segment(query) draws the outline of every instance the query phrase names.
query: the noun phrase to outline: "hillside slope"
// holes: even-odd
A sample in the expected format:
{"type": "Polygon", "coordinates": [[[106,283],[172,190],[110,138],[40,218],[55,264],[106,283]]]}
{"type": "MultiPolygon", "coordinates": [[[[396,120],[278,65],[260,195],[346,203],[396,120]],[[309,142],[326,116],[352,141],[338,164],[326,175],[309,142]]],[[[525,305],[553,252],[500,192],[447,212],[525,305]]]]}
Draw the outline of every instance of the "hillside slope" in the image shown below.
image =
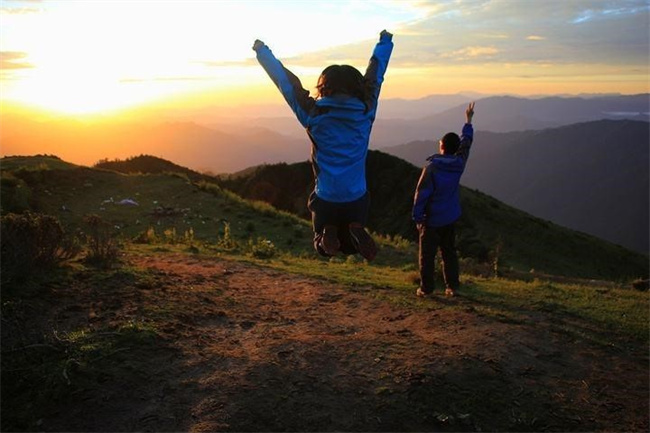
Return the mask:
{"type": "MultiPolygon", "coordinates": [[[[618,278],[635,275],[647,275],[647,257],[585,234],[566,229],[513,208],[487,195],[462,187],[461,199],[464,210],[459,226],[459,250],[464,256],[487,260],[499,245],[502,257],[508,263],[521,269],[532,269],[571,276],[618,278]]],[[[367,163],[368,186],[371,196],[371,208],[369,227],[379,233],[397,234],[415,240],[414,228],[410,218],[413,192],[420,174],[420,169],[403,160],[378,151],[369,151],[367,163]]],[[[313,187],[313,181],[310,163],[282,164],[261,166],[247,174],[222,180],[222,185],[247,198],[269,202],[279,208],[309,218],[306,208],[307,198],[313,187]]]]}
{"type": "MultiPolygon", "coordinates": [[[[45,157],[2,158],[2,195],[0,199],[2,214],[28,210],[54,215],[72,232],[83,228],[83,216],[95,213],[113,226],[115,235],[128,239],[145,234],[151,230],[159,237],[171,241],[189,236],[198,241],[218,242],[219,238],[224,236],[226,223],[233,241],[241,243],[260,238],[269,240],[280,249],[299,254],[311,251],[311,231],[307,223],[295,216],[277,211],[267,204],[249,202],[210,183],[203,181],[193,182],[184,168],[180,173],[147,173],[127,174],[101,169],[70,165],[57,158],[45,157]]],[[[162,164],[169,168],[175,167],[172,163],[162,164]]]]}
{"type": "MultiPolygon", "coordinates": [[[[650,170],[649,165],[650,124],[646,122],[603,120],[538,131],[515,132],[502,134],[478,131],[467,170],[463,176],[462,184],[482,191],[519,209],[564,226],[591,234],[646,254],[649,249],[650,170]]],[[[386,149],[390,153],[418,165],[436,148],[436,142],[420,141],[386,149]]]]}
{"type": "MultiPolygon", "coordinates": [[[[68,227],[79,227],[83,215],[94,213],[111,222],[117,231],[127,237],[133,237],[152,228],[161,236],[183,236],[191,230],[195,238],[215,242],[223,235],[226,221],[230,226],[233,237],[241,242],[263,238],[288,251],[312,254],[310,228],[306,218],[306,199],[312,187],[311,166],[307,163],[262,166],[238,177],[220,180],[220,186],[204,182],[193,183],[186,174],[124,174],[111,171],[72,166],[63,170],[52,168],[47,164],[62,164],[58,159],[41,157],[29,159],[31,167],[3,171],[2,212],[30,209],[55,215],[68,227]],[[246,198],[264,201],[290,213],[281,213],[263,203],[243,200],[225,189],[231,189],[246,198]],[[119,204],[125,199],[135,200],[137,206],[119,204]],[[6,201],[13,196],[22,200],[6,201]],[[23,207],[11,209],[17,203],[23,207]]],[[[574,277],[617,279],[633,278],[648,275],[647,257],[586,235],[571,231],[512,208],[484,194],[463,188],[462,195],[464,214],[459,224],[459,249],[462,256],[483,261],[491,259],[498,249],[502,266],[574,277]]],[[[368,159],[368,182],[372,200],[369,227],[376,232],[414,238],[414,228],[410,218],[412,194],[419,176],[419,168],[393,156],[372,150],[368,159]]],[[[11,158],[4,158],[3,166],[11,166],[11,158]]]]}

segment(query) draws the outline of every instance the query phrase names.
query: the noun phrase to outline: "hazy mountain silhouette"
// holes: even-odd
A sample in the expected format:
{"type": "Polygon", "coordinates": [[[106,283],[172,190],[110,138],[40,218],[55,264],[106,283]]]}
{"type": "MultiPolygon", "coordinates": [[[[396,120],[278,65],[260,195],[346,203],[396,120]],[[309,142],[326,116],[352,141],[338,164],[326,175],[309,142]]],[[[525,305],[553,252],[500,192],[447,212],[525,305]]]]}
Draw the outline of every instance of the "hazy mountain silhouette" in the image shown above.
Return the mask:
{"type": "MultiPolygon", "coordinates": [[[[50,117],[45,121],[37,121],[26,111],[3,109],[0,133],[0,147],[2,155],[55,154],[74,163],[90,165],[101,159],[122,159],[139,154],[156,155],[196,170],[217,173],[229,173],[264,163],[305,161],[309,156],[311,144],[304,130],[292,115],[288,107],[268,105],[253,109],[233,108],[230,114],[223,108],[217,111],[207,109],[184,113],[180,110],[145,116],[147,120],[83,122],[50,117]]],[[[648,120],[648,94],[629,96],[613,95],[594,97],[558,97],[533,99],[510,97],[491,97],[479,99],[475,124],[478,130],[498,132],[544,128],[606,118],[630,118],[648,120]]],[[[370,148],[378,149],[418,140],[433,140],[450,130],[460,130],[467,101],[481,96],[474,94],[436,95],[414,100],[386,99],[381,102],[371,137],[370,148]]]]}
{"type": "MultiPolygon", "coordinates": [[[[462,184],[482,191],[517,208],[567,227],[585,232],[638,251],[647,253],[649,246],[649,160],[650,124],[646,122],[601,120],[539,131],[500,133],[478,131],[468,167],[462,179],[462,184]]],[[[384,150],[421,167],[427,156],[437,151],[437,141],[417,141],[384,150]]]]}
{"type": "Polygon", "coordinates": [[[66,160],[89,165],[103,159],[122,159],[137,154],[148,154],[158,156],[197,170],[224,173],[240,170],[255,164],[285,161],[291,162],[307,159],[309,155],[309,139],[294,139],[264,128],[254,127],[242,128],[234,134],[213,129],[191,122],[131,123],[85,123],[67,120],[35,121],[21,116],[3,124],[0,134],[0,143],[3,155],[55,154],[66,160]]]}
{"type": "MultiPolygon", "coordinates": [[[[646,121],[650,120],[650,98],[648,94],[626,96],[619,95],[588,98],[580,97],[549,97],[534,99],[506,96],[497,96],[480,99],[476,104],[475,127],[483,131],[504,132],[544,129],[582,122],[606,119],[626,119],[646,121]]],[[[417,140],[436,140],[447,132],[461,130],[466,104],[462,104],[434,115],[417,117],[413,116],[409,119],[385,118],[381,103],[371,139],[371,147],[377,149],[393,146],[417,140]]]]}
{"type": "MultiPolygon", "coordinates": [[[[576,123],[606,119],[619,120],[624,119],[650,121],[650,95],[607,95],[603,96],[526,98],[507,96],[480,97],[480,95],[436,95],[414,100],[387,99],[381,101],[371,137],[370,148],[379,149],[417,140],[431,140],[439,138],[447,132],[461,129],[466,105],[470,100],[478,99],[475,126],[482,131],[503,132],[546,129],[576,123]]],[[[240,130],[255,125],[300,139],[305,136],[305,132],[286,107],[279,107],[275,114],[238,121],[232,120],[228,123],[212,116],[211,127],[236,134],[240,130]]]]}

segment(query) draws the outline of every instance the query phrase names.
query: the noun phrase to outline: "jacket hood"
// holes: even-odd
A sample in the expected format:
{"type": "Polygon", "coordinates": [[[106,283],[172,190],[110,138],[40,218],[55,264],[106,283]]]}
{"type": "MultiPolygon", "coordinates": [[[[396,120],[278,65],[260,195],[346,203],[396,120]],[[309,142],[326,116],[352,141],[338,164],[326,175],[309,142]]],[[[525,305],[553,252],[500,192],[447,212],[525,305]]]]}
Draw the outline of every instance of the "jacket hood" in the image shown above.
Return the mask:
{"type": "Polygon", "coordinates": [[[335,95],[321,98],[315,101],[318,107],[323,107],[344,109],[357,110],[361,110],[365,111],[366,107],[364,103],[358,98],[346,95],[335,95]]]}
{"type": "Polygon", "coordinates": [[[434,154],[426,159],[438,170],[453,172],[463,172],[465,166],[465,162],[462,158],[455,155],[450,155],[434,154]]]}

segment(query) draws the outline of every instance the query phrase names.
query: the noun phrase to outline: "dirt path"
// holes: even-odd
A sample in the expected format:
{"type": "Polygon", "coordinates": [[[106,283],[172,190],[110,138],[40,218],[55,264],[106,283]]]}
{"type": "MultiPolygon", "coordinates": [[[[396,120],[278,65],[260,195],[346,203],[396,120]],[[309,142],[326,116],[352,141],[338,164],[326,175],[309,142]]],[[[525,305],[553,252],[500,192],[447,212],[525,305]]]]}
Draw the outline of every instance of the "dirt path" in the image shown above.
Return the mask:
{"type": "Polygon", "coordinates": [[[507,323],[475,314],[469,300],[424,299],[425,309],[402,308],[373,295],[380,288],[351,288],[235,262],[170,254],[130,258],[131,264],[153,276],[146,283],[124,284],[107,282],[103,290],[89,290],[73,303],[92,307],[65,310],[62,305],[56,317],[59,322],[84,318],[100,328],[128,319],[162,317],[157,326],[163,337],[154,350],[125,352],[114,356],[131,380],[109,377],[98,387],[81,389],[41,424],[46,430],[75,431],[327,431],[648,431],[648,356],[601,346],[559,331],[539,316],[527,324],[507,323]],[[462,304],[462,308],[449,308],[449,302],[462,304]]]}

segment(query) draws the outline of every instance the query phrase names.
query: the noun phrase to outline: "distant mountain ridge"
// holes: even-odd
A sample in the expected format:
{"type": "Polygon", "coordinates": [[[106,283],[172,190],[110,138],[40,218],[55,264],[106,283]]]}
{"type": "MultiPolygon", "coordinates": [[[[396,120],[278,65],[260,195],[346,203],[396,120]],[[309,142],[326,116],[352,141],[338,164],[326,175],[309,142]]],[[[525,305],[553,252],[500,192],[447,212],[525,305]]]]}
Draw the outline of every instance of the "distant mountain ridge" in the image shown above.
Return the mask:
{"type": "MultiPolygon", "coordinates": [[[[460,183],[469,187],[478,189],[517,208],[564,226],[579,230],[641,252],[648,253],[650,232],[648,227],[650,200],[649,154],[650,126],[647,122],[603,120],[538,131],[496,133],[479,130],[475,133],[475,141],[467,168],[460,183]]],[[[421,166],[427,156],[437,151],[437,143],[433,141],[416,141],[384,150],[389,153],[421,166]]]]}
{"type": "MultiPolygon", "coordinates": [[[[273,110],[269,107],[249,111],[242,107],[231,109],[208,109],[187,113],[178,110],[154,116],[150,114],[140,120],[136,115],[129,121],[106,120],[92,123],[58,118],[35,119],[25,111],[12,112],[3,109],[0,133],[0,150],[3,155],[55,154],[66,160],[79,164],[91,165],[101,159],[123,159],[139,154],[155,155],[198,171],[217,173],[231,173],[262,163],[297,162],[309,159],[311,144],[303,128],[293,116],[288,107],[278,104],[273,110]]],[[[545,129],[574,123],[606,119],[627,119],[649,121],[650,95],[610,95],[590,97],[560,97],[526,98],[507,96],[484,97],[470,94],[435,95],[413,100],[381,99],[369,146],[375,150],[419,140],[435,140],[448,131],[459,131],[462,125],[466,103],[471,99],[477,98],[475,122],[476,130],[502,132],[545,129]]]]}
{"type": "Polygon", "coordinates": [[[148,154],[175,161],[182,165],[198,171],[208,171],[214,173],[226,173],[243,169],[252,165],[285,161],[293,162],[307,159],[309,155],[308,138],[298,139],[287,137],[270,130],[254,126],[224,131],[211,128],[189,121],[174,121],[155,123],[126,122],[94,123],[55,120],[43,122],[21,117],[3,123],[0,133],[0,146],[3,155],[54,154],[79,164],[91,165],[102,159],[123,159],[138,154],[148,154]]]}
{"type": "MultiPolygon", "coordinates": [[[[614,120],[627,120],[650,121],[650,94],[624,96],[620,95],[590,98],[570,97],[548,97],[537,99],[531,99],[508,96],[495,96],[479,99],[476,103],[475,128],[482,131],[495,132],[506,132],[547,129],[577,123],[607,119],[614,120]]],[[[381,111],[382,107],[380,102],[378,119],[374,126],[371,140],[372,148],[379,149],[419,140],[436,140],[447,132],[460,130],[464,121],[465,103],[433,115],[403,119],[383,119],[381,111]]]]}

